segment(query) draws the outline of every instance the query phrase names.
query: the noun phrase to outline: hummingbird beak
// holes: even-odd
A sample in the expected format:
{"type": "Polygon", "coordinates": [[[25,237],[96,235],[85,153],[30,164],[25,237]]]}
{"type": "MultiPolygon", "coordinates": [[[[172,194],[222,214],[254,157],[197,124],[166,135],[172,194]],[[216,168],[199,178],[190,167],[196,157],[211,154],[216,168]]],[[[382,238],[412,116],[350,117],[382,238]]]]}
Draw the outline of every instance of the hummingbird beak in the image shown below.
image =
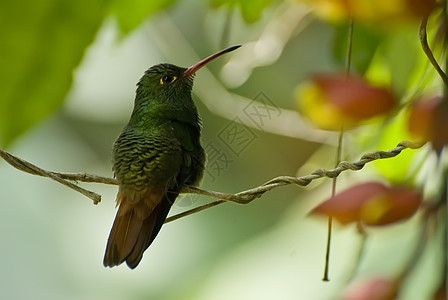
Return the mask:
{"type": "Polygon", "coordinates": [[[195,73],[198,70],[213,60],[227,53],[235,50],[242,46],[240,45],[236,45],[238,46],[233,46],[222,50],[214,54],[213,54],[206,58],[189,67],[182,75],[184,77],[189,77],[195,73]]]}

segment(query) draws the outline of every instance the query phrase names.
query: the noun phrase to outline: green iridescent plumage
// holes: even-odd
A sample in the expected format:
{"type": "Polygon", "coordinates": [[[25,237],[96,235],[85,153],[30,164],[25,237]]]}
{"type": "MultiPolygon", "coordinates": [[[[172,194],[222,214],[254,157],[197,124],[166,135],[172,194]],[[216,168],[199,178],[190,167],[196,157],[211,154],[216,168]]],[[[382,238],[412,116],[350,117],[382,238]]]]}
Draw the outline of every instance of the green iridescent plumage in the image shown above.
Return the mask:
{"type": "Polygon", "coordinates": [[[143,254],[159,232],[172,205],[184,185],[198,185],[204,171],[205,153],[200,144],[200,121],[197,110],[191,96],[194,72],[213,59],[239,47],[231,47],[206,58],[188,69],[169,64],[159,64],[148,69],[138,83],[133,111],[129,122],[114,144],[113,157],[113,170],[119,184],[117,199],[118,211],[108,241],[103,265],[111,267],[126,262],[129,267],[134,268],[139,264],[143,254]]]}

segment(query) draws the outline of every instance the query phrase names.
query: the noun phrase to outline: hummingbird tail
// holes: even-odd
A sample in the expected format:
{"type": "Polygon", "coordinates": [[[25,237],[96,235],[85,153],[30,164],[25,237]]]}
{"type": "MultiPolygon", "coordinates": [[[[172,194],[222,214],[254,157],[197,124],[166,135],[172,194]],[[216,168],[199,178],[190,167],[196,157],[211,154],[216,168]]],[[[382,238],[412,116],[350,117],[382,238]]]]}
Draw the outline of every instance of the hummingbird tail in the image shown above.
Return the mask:
{"type": "Polygon", "coordinates": [[[156,205],[152,211],[148,211],[145,199],[142,199],[135,204],[131,204],[127,201],[121,201],[118,197],[119,208],[113,225],[109,237],[103,263],[105,267],[111,267],[119,265],[125,261],[130,268],[134,269],[139,263],[145,250],[148,248],[159,232],[178,193],[174,195],[171,193],[164,196],[160,202],[156,205]]]}
{"type": "Polygon", "coordinates": [[[164,222],[175,199],[175,197],[172,202],[166,195],[162,201],[151,214],[144,222],[138,238],[133,249],[127,257],[126,260],[127,265],[132,269],[136,268],[142,258],[144,251],[149,247],[156,237],[160,230],[164,222]]]}

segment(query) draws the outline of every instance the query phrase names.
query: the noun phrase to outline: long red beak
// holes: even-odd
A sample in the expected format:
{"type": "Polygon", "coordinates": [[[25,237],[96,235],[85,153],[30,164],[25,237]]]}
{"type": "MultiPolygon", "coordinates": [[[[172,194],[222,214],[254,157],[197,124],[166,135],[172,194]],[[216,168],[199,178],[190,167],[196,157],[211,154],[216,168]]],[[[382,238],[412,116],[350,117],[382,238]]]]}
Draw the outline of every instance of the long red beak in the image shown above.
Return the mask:
{"type": "Polygon", "coordinates": [[[213,60],[227,53],[235,50],[242,46],[240,45],[236,45],[238,46],[233,46],[220,51],[214,54],[213,54],[206,58],[198,62],[190,67],[184,72],[182,76],[184,77],[188,77],[192,75],[198,70],[213,60]]]}

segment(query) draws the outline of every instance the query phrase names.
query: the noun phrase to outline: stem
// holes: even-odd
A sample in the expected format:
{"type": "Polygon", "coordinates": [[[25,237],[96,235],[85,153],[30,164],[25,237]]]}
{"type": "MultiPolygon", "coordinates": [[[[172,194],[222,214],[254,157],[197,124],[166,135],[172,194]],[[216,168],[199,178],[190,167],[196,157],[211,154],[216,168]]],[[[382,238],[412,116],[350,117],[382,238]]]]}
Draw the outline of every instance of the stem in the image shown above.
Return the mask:
{"type": "Polygon", "coordinates": [[[353,34],[354,24],[353,19],[350,19],[349,24],[349,29],[348,27],[349,32],[348,33],[347,49],[346,64],[345,73],[346,79],[350,74],[351,62],[352,54],[352,50],[353,34]]]}
{"type": "Polygon", "coordinates": [[[350,282],[354,278],[358,271],[362,260],[364,256],[366,243],[367,239],[367,234],[361,222],[358,222],[357,226],[358,232],[360,236],[360,240],[356,255],[355,264],[354,262],[353,267],[347,279],[347,282],[350,282]]]}
{"type": "Polygon", "coordinates": [[[429,60],[445,84],[445,88],[447,88],[448,86],[448,78],[437,62],[437,60],[435,59],[431,49],[430,48],[427,41],[427,33],[426,29],[427,25],[428,17],[425,17],[422,21],[419,33],[420,41],[423,50],[429,60]]]}
{"type": "Polygon", "coordinates": [[[322,279],[322,281],[328,282],[329,280],[330,282],[329,275],[329,265],[331,246],[332,227],[332,223],[333,219],[330,215],[328,218],[327,235],[327,244],[326,249],[325,260],[324,275],[322,279]]]}
{"type": "MultiPolygon", "coordinates": [[[[327,242],[325,260],[324,275],[322,279],[322,281],[329,281],[329,263],[331,248],[331,244],[332,228],[333,218],[329,215],[328,219],[327,242]]],[[[343,137],[344,132],[342,128],[341,129],[339,135],[338,142],[338,146],[336,156],[336,167],[340,164],[341,160],[342,151],[343,137]]],[[[337,176],[333,178],[332,186],[332,190],[331,197],[334,197],[336,194],[337,176]]]]}
{"type": "MultiPolygon", "coordinates": [[[[331,248],[331,244],[332,228],[333,218],[329,215],[328,219],[327,242],[325,260],[324,275],[322,279],[324,281],[329,281],[329,263],[331,248]]],[[[350,18],[348,28],[347,53],[346,59],[345,76],[347,80],[350,74],[352,51],[353,33],[354,23],[352,18],[350,18]]],[[[342,149],[343,137],[344,131],[342,126],[339,135],[338,142],[338,146],[336,156],[336,162],[335,166],[337,167],[341,161],[342,149]]],[[[332,197],[334,197],[336,193],[337,177],[334,176],[332,186],[332,197]]]]}

